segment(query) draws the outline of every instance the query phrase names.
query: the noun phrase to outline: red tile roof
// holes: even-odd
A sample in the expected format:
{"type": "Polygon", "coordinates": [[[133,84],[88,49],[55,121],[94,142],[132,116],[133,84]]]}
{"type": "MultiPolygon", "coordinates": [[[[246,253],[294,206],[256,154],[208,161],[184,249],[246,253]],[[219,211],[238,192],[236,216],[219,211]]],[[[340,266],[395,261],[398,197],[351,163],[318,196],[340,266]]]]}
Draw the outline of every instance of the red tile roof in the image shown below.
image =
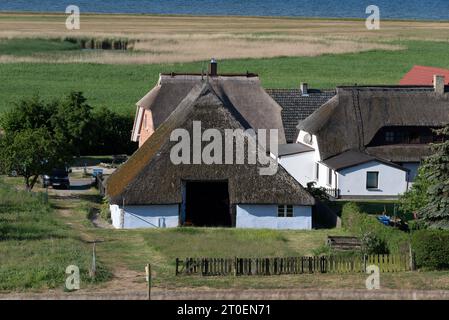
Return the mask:
{"type": "Polygon", "coordinates": [[[433,67],[419,66],[414,66],[400,81],[399,85],[433,85],[433,75],[441,75],[445,76],[445,84],[449,86],[449,69],[445,69],[433,67]]]}

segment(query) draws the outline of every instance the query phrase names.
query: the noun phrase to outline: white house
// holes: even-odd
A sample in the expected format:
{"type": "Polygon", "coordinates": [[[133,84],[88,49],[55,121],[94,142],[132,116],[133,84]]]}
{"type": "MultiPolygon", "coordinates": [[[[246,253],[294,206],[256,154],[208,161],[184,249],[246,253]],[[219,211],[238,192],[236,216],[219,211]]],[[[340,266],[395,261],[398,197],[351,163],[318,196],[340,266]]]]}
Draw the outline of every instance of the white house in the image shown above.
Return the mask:
{"type": "MultiPolygon", "coordinates": [[[[196,74],[162,74],[157,85],[138,105],[132,139],[140,141],[140,148],[116,171],[106,180],[106,194],[109,198],[113,225],[117,228],[167,228],[181,226],[194,226],[283,229],[312,229],[312,209],[316,200],[280,165],[275,175],[260,175],[259,164],[252,164],[245,160],[243,164],[201,163],[174,163],[171,158],[171,149],[178,143],[170,138],[175,129],[183,129],[193,138],[193,122],[201,122],[202,130],[217,129],[222,133],[229,129],[278,129],[279,141],[285,143],[285,139],[281,115],[282,108],[264,91],[257,76],[253,74],[231,75],[218,75],[212,64],[208,75],[196,74]]],[[[276,164],[276,159],[268,157],[269,165],[276,164]]],[[[232,157],[236,157],[234,146],[232,157]]],[[[203,139],[201,144],[208,145],[203,139]]],[[[226,150],[221,149],[223,156],[226,150]]]]}
{"type": "Polygon", "coordinates": [[[429,143],[439,139],[432,130],[449,123],[449,95],[442,79],[436,76],[434,86],[414,86],[338,87],[336,96],[327,102],[298,125],[299,133],[295,144],[281,145],[279,151],[279,160],[282,166],[304,186],[312,182],[317,187],[325,188],[329,194],[336,198],[360,198],[364,199],[375,198],[396,198],[410,187],[417,173],[418,168],[423,158],[431,153],[429,143]]]}

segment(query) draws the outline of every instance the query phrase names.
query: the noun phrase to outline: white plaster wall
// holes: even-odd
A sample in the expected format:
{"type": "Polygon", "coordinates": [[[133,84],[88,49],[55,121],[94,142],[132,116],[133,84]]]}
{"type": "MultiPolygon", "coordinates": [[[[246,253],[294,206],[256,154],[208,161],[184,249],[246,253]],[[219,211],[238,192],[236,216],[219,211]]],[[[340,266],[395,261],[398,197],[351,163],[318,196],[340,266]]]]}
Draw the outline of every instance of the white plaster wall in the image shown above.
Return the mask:
{"type": "Polygon", "coordinates": [[[278,217],[277,215],[278,205],[244,205],[242,204],[237,206],[236,228],[281,229],[294,229],[298,230],[305,229],[309,230],[312,229],[312,206],[293,206],[293,217],[278,217]]]}
{"type": "Polygon", "coordinates": [[[306,187],[308,182],[314,181],[315,177],[315,170],[314,163],[315,165],[314,156],[314,151],[308,152],[290,155],[284,156],[278,159],[281,166],[285,168],[287,172],[297,180],[302,186],[306,187]]]}
{"type": "Polygon", "coordinates": [[[391,166],[382,163],[377,161],[372,161],[367,163],[340,170],[338,174],[339,187],[341,196],[397,196],[407,190],[407,172],[391,166]],[[366,186],[366,176],[368,171],[378,171],[379,175],[378,182],[379,188],[375,190],[367,189],[366,186]]]}
{"type": "MultiPolygon", "coordinates": [[[[319,149],[319,148],[316,137],[315,135],[311,135],[312,137],[312,144],[308,144],[304,142],[304,136],[309,133],[305,132],[307,131],[300,130],[299,135],[298,133],[297,141],[298,143],[302,143],[308,145],[317,151],[318,151],[319,149]]],[[[317,159],[315,160],[319,160],[319,153],[317,152],[317,159]]]]}
{"type": "Polygon", "coordinates": [[[329,182],[329,167],[321,163],[319,163],[319,178],[316,182],[316,187],[331,188],[335,188],[337,187],[337,183],[338,177],[335,173],[335,171],[331,169],[332,181],[331,185],[327,182],[329,182]]]}
{"type": "Polygon", "coordinates": [[[120,207],[117,205],[110,205],[110,209],[111,215],[112,225],[117,229],[121,228],[120,223],[120,207]]]}
{"type": "MultiPolygon", "coordinates": [[[[298,163],[300,162],[294,163],[293,159],[281,159],[281,164],[284,162],[288,169],[286,168],[289,173],[295,177],[295,179],[305,186],[309,182],[313,181],[316,182],[316,187],[331,188],[337,188],[337,181],[338,177],[336,176],[334,171],[332,169],[332,183],[330,186],[328,183],[328,167],[321,163],[320,164],[321,159],[319,151],[319,147],[316,136],[312,135],[312,145],[308,145],[315,149],[313,152],[309,152],[303,162],[304,164],[298,163]],[[319,163],[319,178],[320,179],[316,180],[316,163],[319,163]]],[[[298,135],[297,142],[304,143],[304,135],[309,134],[301,129],[298,135]]],[[[300,154],[296,156],[301,156],[305,154],[300,154]]]]}
{"type": "MultiPolygon", "coordinates": [[[[158,205],[136,206],[125,206],[124,215],[124,223],[123,227],[126,229],[143,228],[172,228],[178,226],[179,218],[179,207],[177,203],[173,205],[158,205]]],[[[111,205],[111,216],[114,228],[120,228],[120,208],[116,205],[111,205]]]]}

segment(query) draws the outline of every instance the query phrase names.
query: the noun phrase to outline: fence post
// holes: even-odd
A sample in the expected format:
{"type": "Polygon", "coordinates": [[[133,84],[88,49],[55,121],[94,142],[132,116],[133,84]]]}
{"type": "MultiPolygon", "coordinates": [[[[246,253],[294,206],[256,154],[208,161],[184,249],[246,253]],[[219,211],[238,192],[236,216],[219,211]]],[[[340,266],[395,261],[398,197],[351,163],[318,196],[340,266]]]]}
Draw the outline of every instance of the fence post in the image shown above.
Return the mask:
{"type": "Polygon", "coordinates": [[[96,274],[96,241],[95,239],[93,243],[92,258],[92,263],[90,272],[90,276],[93,278],[95,278],[96,274]]]}
{"type": "Polygon", "coordinates": [[[363,268],[362,272],[365,273],[366,273],[367,261],[367,256],[364,252],[363,257],[363,268]]]}
{"type": "Polygon", "coordinates": [[[146,278],[148,285],[148,289],[147,296],[148,300],[151,300],[151,284],[152,280],[151,269],[151,264],[147,264],[146,269],[145,267],[146,273],[146,278]]]}
{"type": "Polygon", "coordinates": [[[411,244],[409,241],[409,266],[411,271],[414,271],[414,258],[412,249],[411,244]]]}
{"type": "Polygon", "coordinates": [[[235,257],[234,260],[234,276],[237,276],[237,266],[238,268],[237,263],[238,265],[237,257],[235,257]]]}
{"type": "Polygon", "coordinates": [[[179,266],[179,258],[176,258],[176,268],[175,275],[177,276],[179,273],[178,264],[179,266]]]}

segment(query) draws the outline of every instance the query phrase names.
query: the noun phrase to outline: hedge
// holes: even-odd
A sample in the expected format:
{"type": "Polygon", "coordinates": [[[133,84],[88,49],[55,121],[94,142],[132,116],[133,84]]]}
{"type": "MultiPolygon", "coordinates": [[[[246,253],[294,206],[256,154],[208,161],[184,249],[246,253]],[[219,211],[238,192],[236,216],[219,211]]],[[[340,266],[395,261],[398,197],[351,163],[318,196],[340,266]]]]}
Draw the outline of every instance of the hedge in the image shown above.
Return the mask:
{"type": "Polygon", "coordinates": [[[342,227],[354,234],[362,239],[366,238],[368,236],[378,242],[382,242],[386,243],[389,253],[408,253],[409,243],[409,237],[407,233],[382,224],[377,220],[375,216],[364,213],[358,205],[354,203],[346,203],[342,209],[342,227]]]}
{"type": "Polygon", "coordinates": [[[415,255],[415,264],[417,268],[432,270],[438,270],[449,269],[449,231],[439,230],[420,230],[413,233],[412,238],[412,248],[415,255]]]}

